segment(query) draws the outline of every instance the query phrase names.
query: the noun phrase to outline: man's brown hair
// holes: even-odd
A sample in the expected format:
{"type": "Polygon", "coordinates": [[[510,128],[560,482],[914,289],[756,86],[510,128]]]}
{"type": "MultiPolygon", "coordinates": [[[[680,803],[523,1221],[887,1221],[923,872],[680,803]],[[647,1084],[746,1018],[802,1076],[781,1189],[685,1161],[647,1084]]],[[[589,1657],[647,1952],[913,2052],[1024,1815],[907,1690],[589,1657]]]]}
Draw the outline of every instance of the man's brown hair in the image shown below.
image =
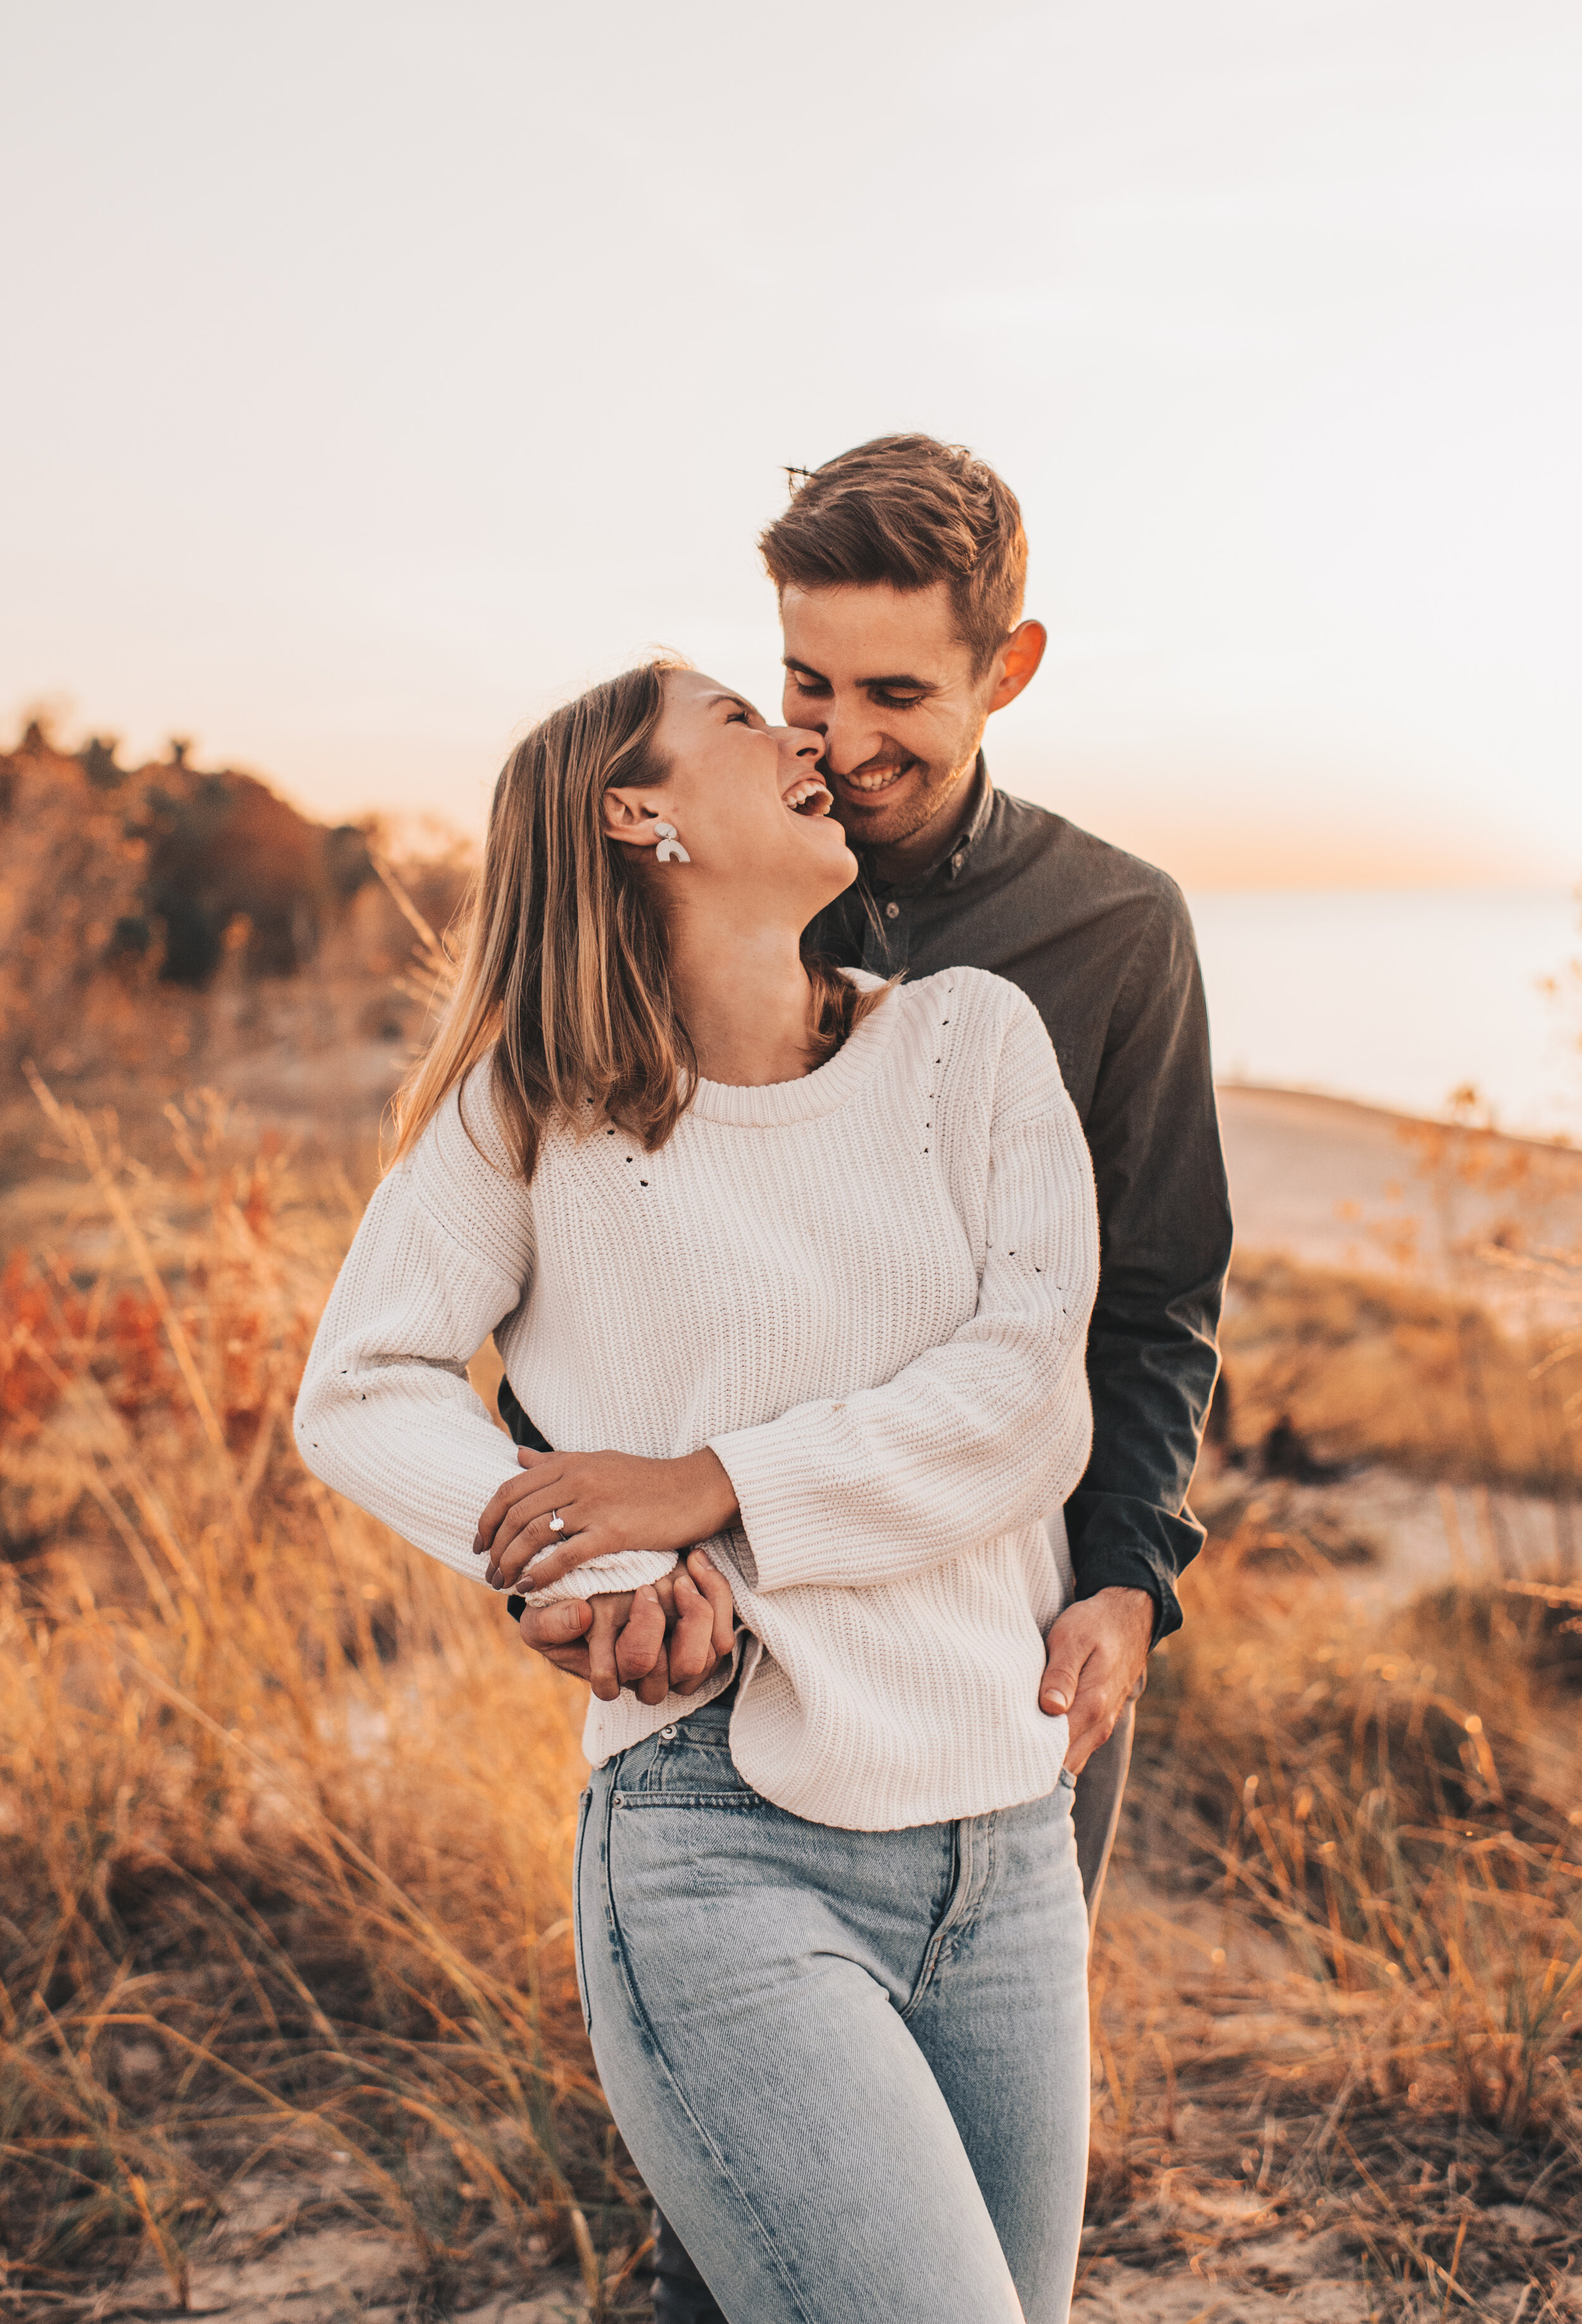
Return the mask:
{"type": "Polygon", "coordinates": [[[888,586],[904,592],[924,591],[943,580],[947,584],[961,637],[971,653],[975,672],[983,672],[1022,615],[1028,549],[1018,502],[996,472],[961,446],[947,445],[920,433],[880,437],[842,454],[805,475],[786,509],[760,536],[759,547],[777,589],[888,586]]]}

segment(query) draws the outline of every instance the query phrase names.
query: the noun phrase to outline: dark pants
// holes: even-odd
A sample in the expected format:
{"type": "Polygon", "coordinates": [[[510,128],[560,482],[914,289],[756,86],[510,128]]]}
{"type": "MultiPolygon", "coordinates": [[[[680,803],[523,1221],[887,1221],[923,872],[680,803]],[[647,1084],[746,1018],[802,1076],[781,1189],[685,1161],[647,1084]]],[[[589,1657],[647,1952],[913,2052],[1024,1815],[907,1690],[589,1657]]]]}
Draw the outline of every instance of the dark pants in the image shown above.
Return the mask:
{"type": "MultiPolygon", "coordinates": [[[[1072,1819],[1090,1930],[1096,1919],[1118,1822],[1133,1746],[1136,1702],[1127,1704],[1109,1739],[1094,1753],[1076,1782],[1072,1819]]],[[[666,2218],[655,2209],[654,2324],[726,2324],[726,2319],[666,2218]]]]}

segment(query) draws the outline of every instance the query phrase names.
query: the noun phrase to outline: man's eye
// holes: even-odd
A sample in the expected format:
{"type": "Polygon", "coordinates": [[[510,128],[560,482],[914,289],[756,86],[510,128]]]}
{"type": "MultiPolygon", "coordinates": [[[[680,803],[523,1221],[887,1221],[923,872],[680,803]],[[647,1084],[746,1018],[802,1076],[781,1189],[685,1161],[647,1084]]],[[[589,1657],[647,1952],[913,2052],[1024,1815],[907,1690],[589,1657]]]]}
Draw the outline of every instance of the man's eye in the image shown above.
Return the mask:
{"type": "Polygon", "coordinates": [[[824,695],[830,691],[827,682],[818,678],[794,671],[790,674],[799,692],[809,695],[824,695]]]}
{"type": "Polygon", "coordinates": [[[909,711],[919,707],[923,696],[906,697],[880,692],[872,696],[876,706],[883,708],[909,711]]]}

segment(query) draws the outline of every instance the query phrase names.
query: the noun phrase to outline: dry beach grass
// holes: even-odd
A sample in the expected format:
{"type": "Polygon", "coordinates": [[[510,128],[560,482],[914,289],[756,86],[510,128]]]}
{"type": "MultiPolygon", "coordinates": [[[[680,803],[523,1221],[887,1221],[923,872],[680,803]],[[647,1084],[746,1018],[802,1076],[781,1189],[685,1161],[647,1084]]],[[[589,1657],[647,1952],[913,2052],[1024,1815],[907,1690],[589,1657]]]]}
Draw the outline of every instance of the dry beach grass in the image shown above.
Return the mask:
{"type": "MultiPolygon", "coordinates": [[[[3,1648],[3,2300],[15,2314],[106,2315],[209,2303],[221,2249],[238,2285],[238,2220],[263,2254],[335,2222],[383,2255],[371,2289],[311,2293],[277,2312],[457,2314],[571,2285],[595,2313],[640,2312],[641,2192],[609,2128],[577,2020],[567,1930],[568,1848],[580,1773],[574,1693],[527,1656],[493,1607],[319,1490],[298,1468],[281,1422],[313,1316],[357,1204],[338,1168],[308,1169],[210,1097],[174,1110],[159,1167],[118,1150],[114,1128],[43,1093],[46,1135],[78,1191],[50,1246],[12,1258],[5,1282],[3,1648]]],[[[1561,2316],[1582,2201],[1582,1747],[1575,1592],[1526,1597],[1473,1583],[1408,1602],[1370,1632],[1325,1544],[1273,1536],[1248,1454],[1219,1468],[1219,1536],[1191,1579],[1188,1628],[1154,1665],[1128,1827],[1094,1964],[1099,2101],[1082,2313],[1255,2316],[1264,2299],[1341,2315],[1561,2316]]]]}

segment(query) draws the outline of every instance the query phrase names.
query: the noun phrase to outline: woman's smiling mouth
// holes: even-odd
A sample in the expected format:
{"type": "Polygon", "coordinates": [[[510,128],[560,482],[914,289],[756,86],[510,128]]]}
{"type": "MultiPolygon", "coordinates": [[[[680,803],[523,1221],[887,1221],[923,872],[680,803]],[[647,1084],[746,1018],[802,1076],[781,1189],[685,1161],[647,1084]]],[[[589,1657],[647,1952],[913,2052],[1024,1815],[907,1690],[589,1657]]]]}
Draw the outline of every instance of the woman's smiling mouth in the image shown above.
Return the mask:
{"type": "Polygon", "coordinates": [[[820,777],[804,776],[799,778],[782,794],[783,803],[789,811],[799,815],[820,816],[827,814],[833,802],[832,793],[820,777]]]}

